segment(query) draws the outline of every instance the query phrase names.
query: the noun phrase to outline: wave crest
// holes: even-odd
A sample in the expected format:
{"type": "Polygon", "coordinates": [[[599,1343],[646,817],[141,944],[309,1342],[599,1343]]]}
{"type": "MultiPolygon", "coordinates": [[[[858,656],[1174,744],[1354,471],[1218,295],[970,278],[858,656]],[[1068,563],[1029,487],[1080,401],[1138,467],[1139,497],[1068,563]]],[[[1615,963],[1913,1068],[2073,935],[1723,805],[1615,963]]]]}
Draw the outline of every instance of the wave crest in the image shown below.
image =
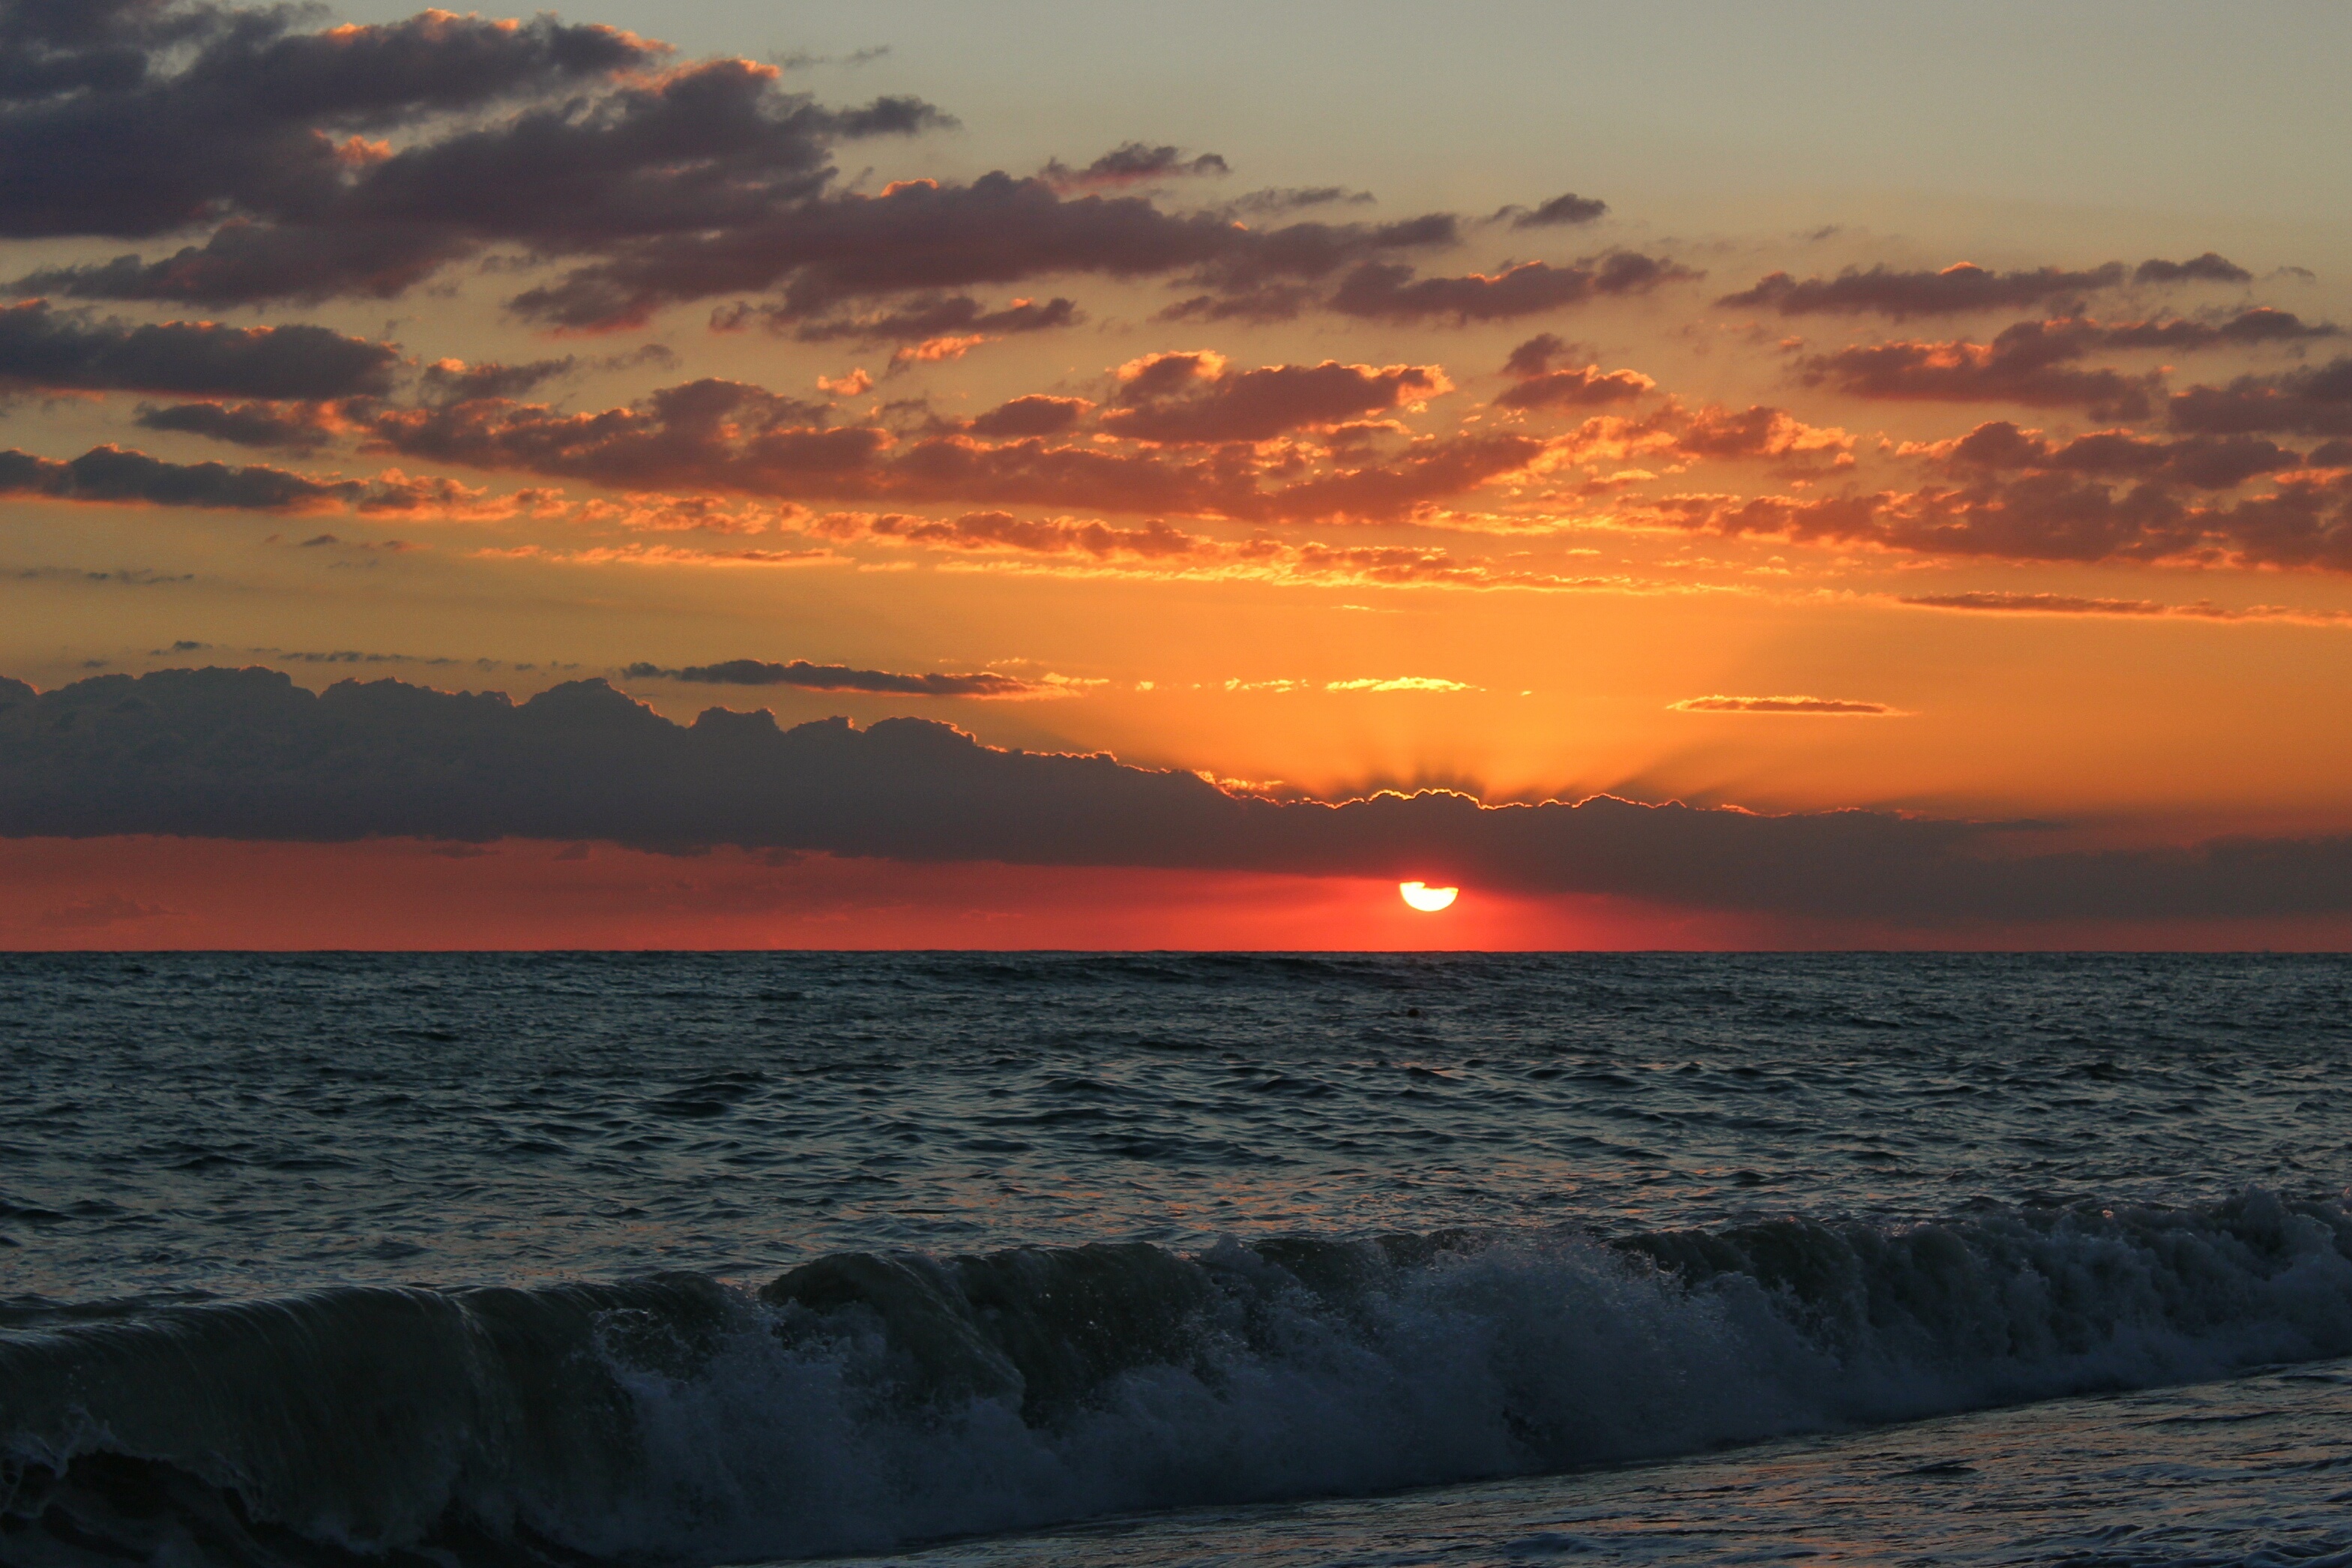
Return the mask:
{"type": "Polygon", "coordinates": [[[629,1557],[699,1563],[886,1548],[929,1536],[1029,1527],[1104,1511],[1368,1490],[1693,1451],[1723,1444],[2352,1352],[2352,1216],[2339,1205],[2249,1193],[2204,1207],[1999,1211],[1897,1230],[1794,1219],[1613,1241],[1456,1232],[1351,1241],[1287,1237],[1183,1255],[1140,1244],[1013,1250],[969,1258],[845,1252],[811,1261],[751,1293],[691,1276],[531,1290],[335,1289],[292,1299],[26,1321],[0,1333],[5,1405],[0,1533],[58,1563],[136,1555],[237,1564],[427,1547],[468,1563],[629,1557]]]}

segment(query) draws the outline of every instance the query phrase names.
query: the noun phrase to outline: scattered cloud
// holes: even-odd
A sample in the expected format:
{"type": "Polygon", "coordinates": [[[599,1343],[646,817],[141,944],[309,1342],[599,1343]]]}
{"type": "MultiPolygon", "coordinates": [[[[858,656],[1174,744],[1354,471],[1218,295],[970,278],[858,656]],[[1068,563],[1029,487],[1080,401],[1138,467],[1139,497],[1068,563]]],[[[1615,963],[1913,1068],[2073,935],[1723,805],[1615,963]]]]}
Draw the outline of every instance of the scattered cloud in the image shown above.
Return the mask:
{"type": "MultiPolygon", "coordinates": [[[[2127,268],[2118,261],[2076,271],[2056,267],[1999,273],[1965,261],[1938,270],[1903,270],[1878,265],[1866,269],[1850,268],[1833,277],[1798,279],[1786,272],[1771,272],[1749,289],[1721,298],[1717,303],[1727,308],[1771,310],[1782,315],[1878,314],[1897,318],[1957,314],[1978,310],[2042,306],[2118,287],[2127,279],[2127,268]]],[[[2147,265],[2160,268],[2172,264],[2153,262],[2147,265]]]]}
{"type": "Polygon", "coordinates": [[[662,679],[688,683],[745,687],[784,686],[819,691],[982,699],[1031,698],[1066,694],[1067,688],[985,670],[968,674],[906,674],[794,660],[782,663],[739,659],[668,669],[648,663],[632,664],[625,673],[630,679],[662,679]]]}
{"type": "Polygon", "coordinates": [[[1081,168],[1072,168],[1055,159],[1041,169],[1039,177],[1058,192],[1073,192],[1118,188],[1174,179],[1227,175],[1231,170],[1225,159],[1213,153],[1188,157],[1174,145],[1151,146],[1139,142],[1128,142],[1081,168]]]}
{"type": "Polygon", "coordinates": [[[1533,208],[1506,207],[1496,214],[1497,217],[1508,217],[1513,227],[1521,229],[1590,224],[1608,213],[1608,203],[1567,193],[1544,202],[1533,208]]]}
{"type": "Polygon", "coordinates": [[[1668,710],[1685,712],[1800,715],[1843,717],[1893,717],[1912,716],[1900,710],[1879,702],[1828,699],[1806,695],[1737,696],[1716,694],[1682,700],[1668,705],[1668,710]]]}
{"type": "Polygon", "coordinates": [[[2144,284],[2160,284],[2198,281],[2239,284],[2252,281],[2252,274],[2212,251],[2207,252],[2181,263],[2154,258],[2143,262],[2134,271],[2134,281],[2144,284]]]}

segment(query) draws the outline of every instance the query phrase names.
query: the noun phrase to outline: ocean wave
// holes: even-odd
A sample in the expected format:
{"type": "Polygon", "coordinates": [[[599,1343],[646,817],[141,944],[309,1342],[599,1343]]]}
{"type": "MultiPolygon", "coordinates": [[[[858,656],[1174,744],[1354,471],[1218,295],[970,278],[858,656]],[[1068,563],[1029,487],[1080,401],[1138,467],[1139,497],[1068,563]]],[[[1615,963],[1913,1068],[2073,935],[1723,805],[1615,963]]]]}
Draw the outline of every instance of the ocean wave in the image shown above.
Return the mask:
{"type": "Polygon", "coordinates": [[[2252,1365],[2352,1353],[2352,1213],[2252,1190],[2203,1207],[2000,1210],[1900,1230],[1796,1219],[1616,1239],[1457,1232],[1355,1241],[1283,1237],[1181,1254],[1140,1244],[1017,1249],[969,1258],[843,1252],[809,1262],[751,1291],[687,1275],[535,1289],[341,1289],[274,1300],[26,1316],[0,1331],[0,1556],[13,1563],[315,1563],[413,1550],[458,1563],[722,1562],[866,1550],[1131,1510],[1349,1493],[1646,1458],[2072,1393],[2195,1380],[2252,1365]]]}

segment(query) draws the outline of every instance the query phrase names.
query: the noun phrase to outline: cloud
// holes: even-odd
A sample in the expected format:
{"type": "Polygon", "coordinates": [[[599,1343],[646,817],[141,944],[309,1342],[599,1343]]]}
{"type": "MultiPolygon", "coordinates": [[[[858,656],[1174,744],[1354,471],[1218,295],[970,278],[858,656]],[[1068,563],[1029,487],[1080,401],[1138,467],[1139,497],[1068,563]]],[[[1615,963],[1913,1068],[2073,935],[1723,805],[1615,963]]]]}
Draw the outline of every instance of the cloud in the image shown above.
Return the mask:
{"type": "Polygon", "coordinates": [[[2252,274],[2213,252],[2209,251],[2185,261],[2175,262],[2153,258],[2143,262],[2134,271],[2134,281],[2144,284],[2162,284],[2194,281],[2244,283],[2252,281],[2252,274]]]}
{"type": "Polygon", "coordinates": [[[2296,468],[2305,460],[2296,453],[2264,439],[2247,436],[2194,437],[2169,440],[2140,437],[2128,431],[2099,432],[2058,444],[2005,420],[1980,424],[1966,437],[1916,450],[1934,453],[1950,469],[2061,471],[2112,478],[2147,478],[2173,481],[2205,489],[2228,489],[2262,475],[2296,468]]]}
{"type": "Polygon", "coordinates": [[[1167,560],[1182,557],[1213,558],[1219,553],[1219,542],[1204,535],[1190,533],[1156,520],[1136,527],[1119,527],[1096,520],[1024,520],[1003,510],[971,511],[950,520],[898,514],[831,514],[817,521],[813,531],[837,539],[864,538],[959,551],[1005,551],[1039,555],[1079,555],[1099,560],[1167,560]]]}
{"type": "Polygon", "coordinates": [[[2214,434],[2274,432],[2337,437],[2352,436],[2352,356],[2338,357],[2324,367],[2301,368],[2274,374],[2241,376],[2220,387],[2200,385],[2173,395],[2167,407],[2167,422],[2176,430],[2214,434]]]}
{"type": "Polygon", "coordinates": [[[2210,321],[2175,318],[2111,324],[2096,330],[2096,345],[2114,348],[2149,348],[2178,352],[2307,341],[2342,336],[2342,329],[2328,322],[2305,323],[2293,313],[2265,307],[2253,307],[2221,320],[2210,321]]]}
{"type": "Polygon", "coordinates": [[[1371,193],[1337,185],[1267,188],[1247,193],[1224,204],[1223,210],[1232,214],[1282,214],[1314,206],[1337,204],[1367,205],[1376,200],[1371,193]]]}
{"type": "Polygon", "coordinates": [[[2352,624],[2352,611],[2297,609],[2273,605],[2223,606],[2206,601],[2180,604],[2147,600],[2082,596],[2034,592],[1972,591],[1941,595],[1899,595],[1896,602],[1916,607],[1979,613],[2194,619],[2208,621],[2254,621],[2338,626],[2352,624]]]}
{"type": "Polygon", "coordinates": [[[709,665],[667,669],[647,663],[632,664],[625,673],[631,679],[658,678],[692,683],[749,687],[785,686],[812,690],[936,697],[997,699],[1063,695],[1067,688],[1026,680],[992,671],[961,674],[927,673],[912,675],[793,660],[782,663],[737,659],[709,665]]]}
{"type": "Polygon", "coordinates": [[[1595,363],[1580,369],[1564,369],[1530,375],[1494,399],[1498,405],[1522,410],[1555,406],[1589,407],[1637,398],[1655,389],[1654,379],[1628,368],[1604,374],[1595,363]]]}
{"type": "Polygon", "coordinates": [[[532,96],[571,89],[659,59],[665,49],[609,27],[563,25],[546,16],[521,25],[430,10],[403,22],[294,32],[299,6],[244,10],[148,3],[10,5],[5,25],[12,69],[0,76],[0,229],[8,237],[85,235],[140,237],[167,234],[223,210],[277,216],[331,209],[381,158],[359,138],[532,96]]]}
{"type": "Polygon", "coordinates": [[[1538,260],[1507,267],[1498,273],[1421,279],[1405,263],[1366,261],[1350,271],[1327,302],[1329,309],[1345,315],[1394,321],[1450,318],[1458,323],[1512,319],[1581,304],[1597,298],[1646,293],[1659,285],[1698,276],[1673,262],[1633,252],[1620,251],[1559,267],[1538,260]]]}
{"type": "Polygon", "coordinates": [[[1570,193],[1550,199],[1531,209],[1506,208],[1496,216],[1510,216],[1512,227],[1521,229],[1548,226],[1583,225],[1596,220],[1609,212],[1608,203],[1570,193]]]}
{"type": "Polygon", "coordinates": [[[1174,145],[1151,146],[1132,140],[1102,155],[1082,169],[1074,169],[1054,159],[1041,170],[1039,177],[1057,191],[1068,192],[1116,188],[1177,178],[1223,176],[1231,172],[1226,160],[1213,153],[1188,158],[1174,145]]]}
{"type": "MultiPolygon", "coordinates": [[[[452,262],[503,243],[548,258],[647,252],[667,238],[696,247],[804,208],[828,190],[835,145],[871,136],[912,133],[947,121],[930,106],[905,98],[840,110],[780,89],[774,67],[714,59],[656,73],[643,70],[663,49],[607,28],[564,28],[544,18],[522,28],[430,13],[404,25],[279,35],[268,48],[317,69],[315,78],[252,83],[253,107],[215,101],[235,86],[206,64],[215,50],[174,75],[159,58],[143,90],[0,111],[0,233],[159,235],[208,216],[225,217],[204,242],[152,260],[137,255],[36,272],[19,289],[73,296],[226,303],[397,294],[452,262]],[[492,37],[539,58],[539,68],[471,79],[451,55],[492,37]],[[37,165],[69,171],[76,199],[35,214],[53,178],[37,165]],[[89,191],[137,200],[142,216],[94,209],[89,191]],[[408,56],[394,69],[381,57],[404,41],[408,56]],[[343,132],[401,133],[373,143],[343,132]],[[98,148],[67,150],[79,134],[98,148]]],[[[554,310],[563,325],[616,325],[619,314],[554,310]]],[[[611,272],[572,279],[572,296],[610,291],[611,272]]]]}
{"type": "Polygon", "coordinates": [[[1115,435],[1159,444],[1183,445],[1265,441],[1295,431],[1322,429],[1442,395],[1453,389],[1439,366],[1396,364],[1381,367],[1326,361],[1315,366],[1282,365],[1232,372],[1220,355],[1199,352],[1155,353],[1120,366],[1117,405],[1101,415],[1100,426],[1115,435]]]}
{"type": "Polygon", "coordinates": [[[175,464],[108,444],[68,461],[43,458],[13,448],[0,451],[0,493],[76,502],[295,512],[337,509],[365,495],[365,487],[351,482],[316,480],[289,470],[265,466],[230,467],[215,462],[175,464]]]}
{"type": "Polygon", "coordinates": [[[513,364],[496,362],[469,363],[447,357],[425,365],[420,376],[422,393],[429,402],[458,402],[481,398],[511,398],[522,396],[546,383],[571,374],[578,363],[574,356],[568,355],[513,364]]]}
{"type": "Polygon", "coordinates": [[[1393,447],[1304,465],[1294,453],[1262,461],[1189,449],[1197,441],[1251,439],[1245,432],[1329,413],[1310,398],[1396,400],[1439,386],[1433,367],[1268,367],[1267,374],[1196,376],[1178,355],[1144,385],[1147,393],[1207,383],[1162,408],[1155,397],[1139,397],[1124,432],[1166,443],[1139,452],[1030,437],[991,442],[964,431],[929,433],[908,441],[878,426],[824,426],[825,409],[741,383],[709,379],[661,389],[629,407],[566,416],[541,405],[491,398],[438,407],[377,410],[367,424],[373,447],[415,458],[581,479],[625,491],[712,491],[792,500],[1022,506],[1221,516],[1246,521],[1396,521],[1528,468],[1546,452],[1542,440],[1504,431],[1411,438],[1393,447]]]}
{"type": "Polygon", "coordinates": [[[1070,431],[1095,405],[1086,399],[1039,395],[1030,395],[1013,398],[968,420],[963,427],[975,434],[996,438],[1017,438],[1056,435],[1070,431]]]}
{"type": "Polygon", "coordinates": [[[79,391],[122,391],[267,399],[328,399],[387,394],[400,356],[391,345],[352,338],[311,324],[236,329],[208,321],[138,324],[55,310],[43,299],[0,308],[0,384],[79,391]]]}
{"type": "Polygon", "coordinates": [[[1877,313],[1897,318],[1953,314],[1981,310],[2038,306],[2121,285],[2127,276],[2123,263],[2111,263],[2082,271],[2051,267],[2001,274],[1962,261],[1939,271],[1899,270],[1878,265],[1865,271],[1850,268],[1832,278],[1795,279],[1786,272],[1772,272],[1747,290],[1723,297],[1717,303],[1729,308],[1769,309],[1784,315],[1877,313]]]}
{"type": "Polygon", "coordinates": [[[1307,875],[1427,879],[1500,892],[1612,894],[1663,903],[1950,925],[1973,921],[2273,917],[2352,910],[2352,839],[2233,839],[2188,847],[2090,851],[2049,847],[2047,832],[1864,810],[1785,815],[1593,799],[1487,807],[1460,794],[1386,795],[1332,804],[1231,795],[1190,773],[1127,767],[1109,758],[995,751],[943,724],[898,718],[859,731],[835,719],[779,731],[768,714],[712,710],[677,726],[596,681],[567,683],[516,705],[499,694],[447,694],[385,681],[341,683],[316,696],[268,669],[205,669],[96,678],[46,693],[0,683],[0,832],[12,836],[163,835],[312,842],[402,836],[477,845],[509,837],[677,850],[724,844],[909,860],[1248,869],[1307,875]]]}
{"type": "MultiPolygon", "coordinates": [[[[419,520],[496,520],[548,509],[560,498],[546,489],[527,489],[499,496],[441,476],[412,477],[390,468],[367,480],[317,478],[268,465],[227,466],[217,462],[176,463],[108,444],[69,460],[47,458],[16,449],[0,449],[0,493],[79,504],[137,505],[295,514],[345,510],[364,516],[391,516],[419,520]]],[[[395,541],[372,548],[410,548],[395,541]]]]}
{"type": "Polygon", "coordinates": [[[2098,331],[2090,323],[2077,320],[2020,322],[2000,331],[1990,345],[1965,342],[1896,342],[1845,349],[1803,360],[1801,373],[1808,385],[1826,385],[1845,395],[1869,399],[1959,402],[2003,402],[2032,406],[2084,406],[2121,418],[2145,417],[2161,379],[2155,376],[2132,377],[2110,369],[2082,369],[2073,364],[2098,344],[2098,331]]]}
{"type": "Polygon", "coordinates": [[[61,582],[139,587],[182,584],[196,581],[194,574],[166,574],[145,568],[121,568],[110,571],[94,571],[82,568],[37,565],[32,566],[0,568],[0,579],[26,582],[61,582]]]}
{"type": "Polygon", "coordinates": [[[1717,694],[1682,700],[1668,705],[1668,711],[1692,712],[1868,717],[1910,716],[1903,710],[1877,702],[1827,699],[1802,695],[1758,696],[1732,696],[1717,694]]]}
{"type": "Polygon", "coordinates": [[[232,445],[260,448],[312,452],[331,443],[345,427],[320,405],[257,403],[234,405],[205,402],[161,406],[141,405],[134,416],[134,423],[144,428],[192,435],[232,445]]]}
{"type": "Polygon", "coordinates": [[[1641,426],[1662,440],[1665,450],[1685,458],[1711,460],[1769,459],[1797,466],[1824,458],[1835,466],[1849,466],[1853,437],[1841,427],[1811,426],[1782,408],[1756,405],[1739,412],[1712,405],[1692,411],[1672,402],[1641,426]]]}
{"type": "Polygon", "coordinates": [[[1071,299],[1057,297],[1042,303],[1027,299],[1015,300],[1003,309],[990,310],[968,294],[929,296],[904,301],[887,310],[814,321],[801,320],[793,309],[781,304],[723,308],[713,314],[712,326],[719,331],[737,330],[756,317],[772,331],[789,331],[800,341],[815,342],[851,340],[862,342],[910,342],[957,335],[993,338],[1071,326],[1083,319],[1071,299]]]}
{"type": "Polygon", "coordinates": [[[1523,379],[1543,375],[1554,368],[1555,362],[1562,358],[1591,359],[1591,352],[1569,342],[1553,333],[1545,332],[1526,340],[1515,347],[1502,369],[1505,374],[1523,379]]]}
{"type": "Polygon", "coordinates": [[[1441,549],[1414,546],[1337,546],[1312,541],[1293,543],[1260,536],[1234,542],[1181,530],[1157,519],[1130,528],[1084,518],[1022,519],[1003,511],[980,511],[943,520],[895,513],[829,513],[812,521],[808,531],[829,539],[908,545],[1017,560],[1020,569],[1180,580],[1245,580],[1276,584],[1548,591],[1622,590],[1633,585],[1625,578],[1560,575],[1496,565],[1483,558],[1461,558],[1441,549]]]}
{"type": "Polygon", "coordinates": [[[2281,474],[2270,492],[2227,502],[2189,499],[2175,485],[2150,479],[2121,487],[2065,471],[2038,470],[2014,475],[1994,473],[1963,484],[1811,498],[1683,495],[1651,502],[1643,515],[1657,523],[1735,536],[1759,535],[1803,542],[1860,544],[1926,554],[2052,562],[2135,561],[2352,570],[2352,476],[2281,474]]]}
{"type": "Polygon", "coordinates": [[[1412,692],[1452,693],[1483,689],[1471,684],[1441,678],[1426,677],[1367,677],[1325,682],[1324,690],[1334,692],[1412,692]]]}

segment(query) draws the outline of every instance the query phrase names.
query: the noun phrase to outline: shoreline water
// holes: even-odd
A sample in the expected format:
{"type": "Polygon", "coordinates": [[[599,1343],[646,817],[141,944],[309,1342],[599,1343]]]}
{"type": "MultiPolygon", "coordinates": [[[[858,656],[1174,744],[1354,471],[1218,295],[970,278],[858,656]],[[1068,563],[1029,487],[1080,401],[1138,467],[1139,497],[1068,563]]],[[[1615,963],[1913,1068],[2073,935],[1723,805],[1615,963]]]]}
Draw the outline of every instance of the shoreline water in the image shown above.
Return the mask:
{"type": "MultiPolygon", "coordinates": [[[[1349,1550],[1379,1561],[1370,1531],[1434,1542],[1479,1485],[2001,1406],[2224,1378],[2258,1391],[2267,1364],[2352,1356],[2352,1159],[2339,1135],[2352,1078],[2352,963],[2342,960],[1761,958],[1076,959],[1010,955],[277,959],[0,959],[20,1100],[0,1110],[0,1439],[8,1456],[0,1560],[90,1564],[121,1553],[242,1567],[422,1552],[461,1564],[743,1562],[850,1551],[1005,1552],[1057,1523],[1150,1510],[1125,1538],[1139,1562],[1192,1561],[1191,1505],[1244,1508],[1444,1487],[1424,1504],[1364,1504],[1349,1550]]],[[[1493,1521],[1462,1528],[1454,1562],[1636,1551],[1621,1540],[1555,1550],[1493,1521]]],[[[2084,1440],[2175,1466],[2181,1445],[2121,1416],[2084,1440]]]]}

